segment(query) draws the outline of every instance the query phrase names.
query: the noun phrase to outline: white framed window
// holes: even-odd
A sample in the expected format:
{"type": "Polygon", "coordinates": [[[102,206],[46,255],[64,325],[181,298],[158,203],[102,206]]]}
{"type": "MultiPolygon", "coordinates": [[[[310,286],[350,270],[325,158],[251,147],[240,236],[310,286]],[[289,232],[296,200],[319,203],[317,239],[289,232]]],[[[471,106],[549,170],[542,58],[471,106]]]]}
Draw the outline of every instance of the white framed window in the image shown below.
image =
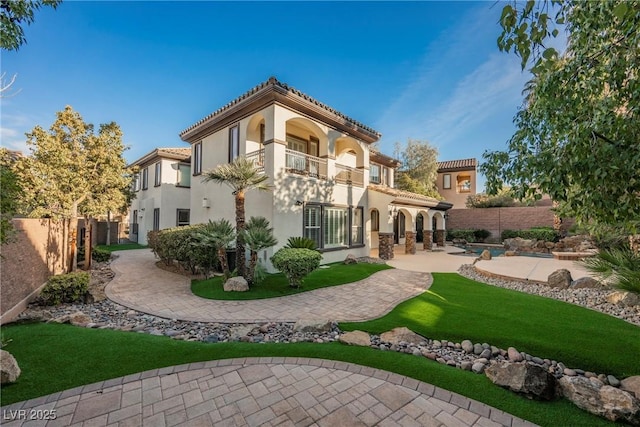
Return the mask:
{"type": "Polygon", "coordinates": [[[179,226],[186,226],[190,224],[190,210],[188,209],[177,209],[176,221],[176,225],[179,226]]]}
{"type": "Polygon", "coordinates": [[[148,186],[148,167],[145,167],[142,171],[142,190],[147,190],[148,186]]]}
{"type": "Polygon", "coordinates": [[[451,174],[444,174],[443,177],[443,189],[451,189],[451,174]]]}
{"type": "Polygon", "coordinates": [[[380,171],[380,165],[375,164],[371,164],[370,167],[370,181],[371,183],[380,184],[381,180],[380,171]]]}
{"type": "Polygon", "coordinates": [[[200,175],[202,172],[202,142],[197,142],[193,147],[193,175],[200,175]]]}
{"type": "Polygon", "coordinates": [[[352,209],[351,222],[351,238],[350,245],[359,245],[363,244],[363,207],[359,207],[352,209]]]}
{"type": "Polygon", "coordinates": [[[177,177],[176,185],[179,187],[190,187],[191,175],[191,166],[188,164],[178,164],[177,177]]]}
{"type": "Polygon", "coordinates": [[[157,187],[161,185],[161,162],[156,162],[154,168],[154,186],[157,187]]]}
{"type": "Polygon", "coordinates": [[[317,205],[309,205],[305,207],[303,217],[303,236],[312,240],[316,243],[316,247],[322,247],[321,234],[321,206],[317,205]]]}
{"type": "Polygon", "coordinates": [[[133,178],[132,187],[134,192],[136,192],[140,190],[140,175],[138,174],[134,174],[133,178]]]}
{"type": "Polygon", "coordinates": [[[327,207],[324,211],[324,229],[323,248],[330,248],[348,246],[348,208],[327,207]]]}
{"type": "Polygon", "coordinates": [[[233,162],[239,155],[240,149],[239,124],[229,128],[229,162],[233,162]]]}
{"type": "Polygon", "coordinates": [[[389,168],[385,167],[382,167],[382,183],[387,186],[389,186],[389,168]]]}

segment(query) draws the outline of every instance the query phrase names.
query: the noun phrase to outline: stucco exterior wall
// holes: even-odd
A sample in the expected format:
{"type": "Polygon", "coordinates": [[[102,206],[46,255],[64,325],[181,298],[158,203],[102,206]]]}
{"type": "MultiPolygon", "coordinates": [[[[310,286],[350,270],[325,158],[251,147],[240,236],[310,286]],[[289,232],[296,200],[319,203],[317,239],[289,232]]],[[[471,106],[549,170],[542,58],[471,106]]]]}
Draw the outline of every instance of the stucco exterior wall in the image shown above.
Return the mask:
{"type": "Polygon", "coordinates": [[[0,281],[1,285],[0,314],[0,323],[5,323],[19,314],[26,306],[27,300],[36,293],[51,275],[65,273],[68,262],[65,244],[68,233],[68,221],[57,222],[49,219],[14,219],[13,222],[16,232],[10,242],[2,246],[2,257],[0,257],[0,281]]]}
{"type": "Polygon", "coordinates": [[[475,195],[476,193],[477,178],[475,170],[467,170],[463,171],[438,172],[437,185],[439,194],[444,197],[445,200],[453,204],[454,209],[466,209],[466,200],[469,195],[475,195]],[[461,192],[457,187],[457,181],[459,176],[470,176],[470,187],[468,192],[461,192]],[[451,189],[444,189],[444,175],[448,173],[451,177],[451,189]]]}

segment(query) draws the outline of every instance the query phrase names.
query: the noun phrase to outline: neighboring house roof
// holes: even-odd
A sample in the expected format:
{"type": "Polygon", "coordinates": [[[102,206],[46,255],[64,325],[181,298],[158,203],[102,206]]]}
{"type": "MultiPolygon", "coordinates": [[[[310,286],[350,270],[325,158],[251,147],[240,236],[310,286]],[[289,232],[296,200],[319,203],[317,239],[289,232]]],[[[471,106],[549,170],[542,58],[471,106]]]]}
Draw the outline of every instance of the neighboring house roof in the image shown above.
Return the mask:
{"type": "Polygon", "coordinates": [[[349,117],[321,102],[286,84],[279,81],[274,77],[270,77],[267,81],[261,83],[184,130],[180,133],[180,137],[185,141],[193,143],[240,118],[273,103],[277,102],[318,119],[357,138],[370,143],[377,141],[382,136],[379,132],[349,117]]]}
{"type": "Polygon", "coordinates": [[[383,154],[379,152],[374,150],[370,150],[370,161],[382,164],[393,168],[397,168],[401,164],[400,160],[394,158],[383,154]]]}
{"type": "Polygon", "coordinates": [[[139,159],[131,163],[129,166],[142,166],[151,162],[159,158],[172,159],[181,161],[185,161],[190,158],[191,154],[191,148],[183,148],[158,148],[148,153],[139,159]]]}
{"type": "Polygon", "coordinates": [[[376,184],[370,184],[368,187],[369,190],[388,195],[394,197],[393,203],[435,208],[441,210],[445,210],[450,209],[453,205],[447,202],[441,201],[437,199],[420,194],[376,184]]]}
{"type": "Polygon", "coordinates": [[[438,172],[454,171],[465,170],[475,170],[477,166],[477,160],[474,158],[469,158],[467,159],[463,159],[447,161],[438,162],[438,172]]]}

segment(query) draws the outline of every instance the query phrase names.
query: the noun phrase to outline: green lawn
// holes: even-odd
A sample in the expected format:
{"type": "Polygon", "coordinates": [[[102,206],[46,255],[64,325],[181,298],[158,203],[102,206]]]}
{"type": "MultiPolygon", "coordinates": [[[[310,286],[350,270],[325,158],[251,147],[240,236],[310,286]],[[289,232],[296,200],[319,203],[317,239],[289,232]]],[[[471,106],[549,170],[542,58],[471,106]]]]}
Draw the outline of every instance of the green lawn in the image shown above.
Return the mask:
{"type": "Polygon", "coordinates": [[[362,263],[346,265],[342,263],[335,263],[326,265],[311,273],[304,280],[303,286],[298,290],[290,287],[286,278],[282,273],[268,275],[262,283],[251,287],[249,292],[224,292],[222,276],[204,280],[196,280],[192,281],[191,289],[194,294],[204,298],[220,300],[247,300],[279,297],[298,293],[320,288],[339,285],[354,282],[365,278],[376,272],[391,268],[385,264],[372,264],[362,263]]]}
{"type": "Polygon", "coordinates": [[[126,243],[124,244],[101,245],[97,245],[96,248],[102,250],[112,252],[117,251],[137,249],[144,249],[149,247],[147,246],[141,245],[137,243],[126,243]]]}
{"type": "Polygon", "coordinates": [[[392,352],[384,352],[367,348],[345,346],[337,343],[329,344],[256,344],[242,343],[210,344],[178,341],[167,338],[137,333],[80,328],[67,325],[34,323],[2,327],[3,337],[13,340],[4,348],[15,356],[22,370],[22,375],[17,383],[2,387],[1,400],[2,405],[40,396],[82,385],[156,368],[193,362],[227,358],[282,356],[323,358],[350,362],[382,369],[415,378],[467,396],[543,426],[570,425],[598,426],[612,424],[580,410],[565,400],[546,403],[532,401],[492,385],[485,376],[451,368],[423,358],[392,352]]]}
{"type": "Polygon", "coordinates": [[[620,378],[640,374],[638,359],[640,352],[640,328],[616,318],[567,303],[478,283],[453,273],[436,273],[434,277],[434,282],[428,291],[399,305],[386,316],[372,321],[357,323],[341,323],[341,328],[347,330],[359,329],[374,333],[380,333],[399,326],[404,326],[426,337],[460,342],[463,338],[482,343],[486,342],[506,349],[509,345],[536,356],[558,360],[569,366],[601,373],[612,374],[620,378]]]}

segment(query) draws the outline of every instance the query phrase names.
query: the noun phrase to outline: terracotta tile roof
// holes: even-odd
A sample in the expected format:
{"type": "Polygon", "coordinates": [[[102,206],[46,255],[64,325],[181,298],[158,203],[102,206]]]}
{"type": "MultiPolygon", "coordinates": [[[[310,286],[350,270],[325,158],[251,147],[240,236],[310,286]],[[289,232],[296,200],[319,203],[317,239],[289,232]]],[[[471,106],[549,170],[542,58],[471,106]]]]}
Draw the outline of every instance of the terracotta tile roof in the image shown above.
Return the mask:
{"type": "Polygon", "coordinates": [[[382,185],[370,184],[367,189],[374,191],[400,198],[433,203],[435,205],[441,202],[437,199],[420,194],[398,189],[382,185]]]}
{"type": "Polygon", "coordinates": [[[393,167],[397,167],[401,164],[400,160],[394,158],[381,153],[378,151],[370,149],[370,161],[381,163],[393,167]]]}
{"type": "Polygon", "coordinates": [[[474,158],[469,158],[467,159],[463,159],[447,161],[438,162],[438,171],[444,170],[463,169],[475,169],[477,166],[477,160],[474,158]]]}
{"type": "Polygon", "coordinates": [[[261,83],[233,100],[179,133],[181,137],[190,131],[209,120],[219,115],[240,103],[252,97],[258,93],[270,87],[278,87],[290,93],[343,119],[355,126],[375,135],[379,138],[381,134],[373,129],[347,116],[340,112],[292,87],[285,83],[278,81],[275,77],[271,77],[266,81],[261,83]]]}
{"type": "Polygon", "coordinates": [[[181,157],[188,158],[191,154],[191,148],[158,148],[156,153],[160,156],[166,155],[164,156],[181,157]]]}
{"type": "Polygon", "coordinates": [[[189,159],[191,155],[191,148],[158,148],[146,154],[137,160],[131,163],[129,166],[135,165],[140,166],[147,164],[159,158],[168,158],[183,161],[189,159]]]}

